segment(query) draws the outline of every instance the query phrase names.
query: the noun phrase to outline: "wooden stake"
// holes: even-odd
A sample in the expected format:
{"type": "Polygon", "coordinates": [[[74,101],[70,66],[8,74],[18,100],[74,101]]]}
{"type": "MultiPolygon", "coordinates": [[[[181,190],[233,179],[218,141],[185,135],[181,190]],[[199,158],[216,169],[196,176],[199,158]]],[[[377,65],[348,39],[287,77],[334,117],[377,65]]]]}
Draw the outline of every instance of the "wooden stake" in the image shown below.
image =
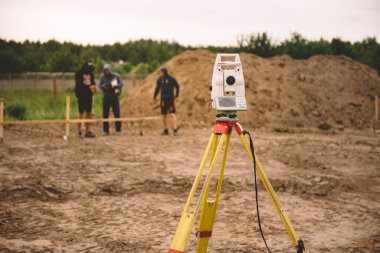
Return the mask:
{"type": "Polygon", "coordinates": [[[139,121],[140,131],[140,136],[143,136],[143,121],[139,121]]]}
{"type": "Polygon", "coordinates": [[[378,103],[379,105],[378,101],[378,97],[376,94],[375,99],[375,120],[376,124],[378,123],[378,119],[379,115],[377,114],[379,114],[378,105],[379,107],[378,103]]]}
{"type": "MultiPolygon", "coordinates": [[[[0,122],[2,123],[4,120],[4,106],[3,99],[0,99],[0,122]]],[[[3,128],[3,124],[0,124],[0,141],[1,143],[4,139],[4,135],[3,137],[4,132],[3,128]]]]}
{"type": "Polygon", "coordinates": [[[135,88],[136,84],[136,78],[137,80],[136,75],[134,72],[131,77],[132,77],[132,87],[135,88]]]}
{"type": "Polygon", "coordinates": [[[376,133],[376,130],[378,126],[379,109],[378,106],[379,106],[378,103],[379,105],[378,101],[378,97],[376,94],[375,99],[375,115],[373,125],[373,132],[376,133]]]}
{"type": "Polygon", "coordinates": [[[66,138],[68,138],[70,131],[70,96],[66,96],[66,125],[65,134],[66,138]]]}
{"type": "Polygon", "coordinates": [[[58,104],[57,103],[57,88],[56,77],[56,73],[52,73],[51,77],[52,79],[52,92],[54,105],[58,104]]]}

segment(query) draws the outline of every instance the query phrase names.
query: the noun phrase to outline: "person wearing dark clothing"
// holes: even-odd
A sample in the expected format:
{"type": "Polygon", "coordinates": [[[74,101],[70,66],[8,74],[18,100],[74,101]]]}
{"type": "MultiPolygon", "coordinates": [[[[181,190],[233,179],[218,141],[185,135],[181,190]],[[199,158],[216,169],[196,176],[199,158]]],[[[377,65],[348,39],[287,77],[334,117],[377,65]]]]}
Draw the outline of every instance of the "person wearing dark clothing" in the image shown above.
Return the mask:
{"type": "Polygon", "coordinates": [[[168,71],[165,67],[161,67],[159,71],[159,76],[156,83],[156,87],[154,92],[153,101],[154,105],[157,101],[157,96],[161,91],[161,97],[160,101],[161,113],[163,118],[163,122],[164,130],[162,135],[168,135],[169,133],[167,123],[167,115],[169,114],[172,119],[173,129],[173,133],[176,137],[178,131],[177,124],[175,102],[179,95],[180,88],[178,83],[175,78],[169,75],[168,71]],[[174,92],[175,89],[175,94],[174,92]]]}
{"type": "MultiPolygon", "coordinates": [[[[93,95],[95,92],[95,84],[94,77],[93,73],[94,67],[92,62],[88,60],[82,66],[80,70],[75,73],[75,92],[78,102],[78,118],[82,120],[84,112],[87,119],[91,118],[92,111],[93,95]]],[[[96,137],[90,130],[90,124],[85,122],[85,132],[84,136],[88,138],[96,137]]],[[[78,123],[78,130],[77,137],[83,137],[81,130],[81,123],[78,123]]]]}
{"type": "MultiPolygon", "coordinates": [[[[120,77],[116,72],[112,72],[111,64],[105,64],[103,70],[103,74],[100,79],[99,83],[99,87],[103,92],[103,118],[108,118],[109,116],[110,109],[111,107],[115,118],[120,118],[120,113],[119,96],[121,92],[123,85],[122,81],[120,77]]],[[[103,122],[103,134],[108,136],[109,132],[109,122],[103,122]]],[[[121,133],[121,122],[116,120],[115,124],[116,134],[121,133]]]]}

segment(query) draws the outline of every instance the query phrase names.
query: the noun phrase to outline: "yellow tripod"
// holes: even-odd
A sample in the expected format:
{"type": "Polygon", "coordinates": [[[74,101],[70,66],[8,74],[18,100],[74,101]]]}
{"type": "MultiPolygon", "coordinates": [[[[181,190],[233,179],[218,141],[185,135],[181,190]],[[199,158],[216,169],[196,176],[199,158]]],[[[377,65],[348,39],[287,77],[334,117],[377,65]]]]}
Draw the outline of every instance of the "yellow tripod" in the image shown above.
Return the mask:
{"type": "MultiPolygon", "coordinates": [[[[199,239],[197,253],[203,253],[207,252],[208,243],[211,236],[215,219],[220,193],[222,186],[224,172],[230,140],[232,128],[235,128],[243,144],[251,159],[254,159],[247,139],[244,135],[244,130],[237,120],[231,121],[217,121],[212,133],[191,190],[170,248],[168,253],[184,253],[195,223],[200,212],[200,218],[198,230],[196,235],[199,239]],[[210,188],[210,184],[214,170],[224,145],[224,149],[215,197],[212,201],[208,199],[208,195],[210,188]],[[197,190],[210,150],[211,154],[210,165],[202,188],[198,199],[192,212],[190,210],[193,198],[197,190]]],[[[297,249],[297,253],[306,253],[302,242],[297,235],[275,192],[266,175],[256,155],[255,160],[256,170],[280,218],[291,238],[292,242],[297,249]]]]}

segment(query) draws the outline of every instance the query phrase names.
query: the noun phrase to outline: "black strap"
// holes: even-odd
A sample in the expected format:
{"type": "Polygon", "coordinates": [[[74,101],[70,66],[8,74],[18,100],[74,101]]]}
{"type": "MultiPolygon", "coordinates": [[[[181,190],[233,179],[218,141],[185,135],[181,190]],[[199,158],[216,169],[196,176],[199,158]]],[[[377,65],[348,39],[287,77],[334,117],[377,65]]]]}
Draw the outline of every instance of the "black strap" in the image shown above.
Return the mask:
{"type": "MultiPolygon", "coordinates": [[[[250,140],[250,147],[251,153],[253,157],[254,174],[255,186],[256,201],[256,205],[258,220],[258,224],[261,235],[267,249],[269,253],[271,253],[271,251],[268,246],[261,226],[261,222],[259,210],[258,195],[257,179],[256,166],[256,160],[255,155],[253,142],[251,137],[250,133],[244,130],[243,133],[244,135],[248,135],[250,140]]],[[[304,242],[300,239],[298,242],[297,249],[297,253],[303,253],[305,249],[304,242]]]]}
{"type": "Polygon", "coordinates": [[[248,135],[250,140],[250,147],[251,153],[253,157],[254,174],[255,186],[256,203],[256,207],[258,220],[258,224],[261,235],[267,249],[269,253],[272,253],[267,244],[263,231],[262,232],[261,222],[259,210],[258,193],[257,179],[256,170],[256,162],[254,148],[253,142],[251,137],[250,133],[244,130],[243,133],[244,135],[248,135]]]}

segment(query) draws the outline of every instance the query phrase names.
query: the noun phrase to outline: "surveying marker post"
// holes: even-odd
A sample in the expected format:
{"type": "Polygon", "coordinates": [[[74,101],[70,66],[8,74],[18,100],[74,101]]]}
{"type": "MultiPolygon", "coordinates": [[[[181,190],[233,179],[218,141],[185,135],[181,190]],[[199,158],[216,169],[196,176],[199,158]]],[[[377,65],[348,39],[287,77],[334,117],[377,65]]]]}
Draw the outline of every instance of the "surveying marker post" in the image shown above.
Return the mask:
{"type": "Polygon", "coordinates": [[[377,129],[379,122],[378,124],[379,110],[379,106],[378,97],[376,94],[375,99],[375,109],[374,122],[373,127],[374,133],[376,133],[376,129],[377,129]]]}
{"type": "Polygon", "coordinates": [[[66,115],[65,132],[65,136],[63,137],[65,141],[67,141],[70,133],[70,96],[66,96],[66,115]]]}
{"type": "MultiPolygon", "coordinates": [[[[4,103],[2,98],[0,98],[0,122],[3,123],[4,121],[4,103]]],[[[0,142],[3,142],[4,138],[4,125],[2,124],[0,124],[0,142]]]]}
{"type": "Polygon", "coordinates": [[[142,136],[143,136],[143,120],[142,120],[138,122],[139,126],[139,135],[142,136]]]}
{"type": "Polygon", "coordinates": [[[131,76],[132,86],[132,88],[135,88],[136,87],[137,79],[136,75],[134,72],[131,76]]]}
{"type": "Polygon", "coordinates": [[[52,94],[54,106],[56,106],[57,102],[57,78],[56,73],[52,73],[51,75],[52,83],[52,94]]]}

